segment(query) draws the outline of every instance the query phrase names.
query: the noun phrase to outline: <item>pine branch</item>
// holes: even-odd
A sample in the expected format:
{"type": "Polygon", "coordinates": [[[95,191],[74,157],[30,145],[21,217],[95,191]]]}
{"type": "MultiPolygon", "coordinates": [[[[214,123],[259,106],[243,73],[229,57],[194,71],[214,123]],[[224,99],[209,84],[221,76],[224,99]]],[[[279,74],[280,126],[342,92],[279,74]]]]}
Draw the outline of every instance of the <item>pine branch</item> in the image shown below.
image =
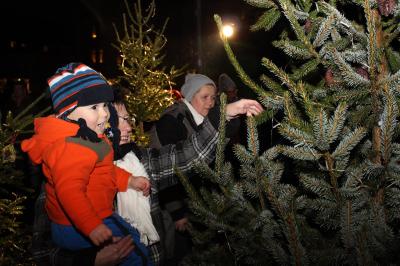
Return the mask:
{"type": "Polygon", "coordinates": [[[320,110],[313,118],[312,120],[313,129],[313,133],[315,140],[314,144],[319,150],[324,151],[328,150],[329,149],[329,145],[327,141],[328,140],[327,136],[328,128],[328,118],[326,113],[321,109],[320,110]]]}
{"type": "Polygon", "coordinates": [[[344,137],[335,150],[332,154],[332,157],[335,158],[346,156],[347,156],[352,149],[357,145],[366,134],[366,132],[364,128],[356,128],[355,130],[345,136],[344,137]]]}
{"type": "Polygon", "coordinates": [[[277,82],[272,79],[266,75],[264,74],[263,73],[260,77],[260,79],[266,87],[273,91],[275,94],[280,95],[284,95],[282,94],[286,91],[285,90],[282,85],[281,85],[277,82]]]}
{"type": "Polygon", "coordinates": [[[308,145],[313,146],[315,142],[315,141],[314,137],[296,128],[291,127],[290,125],[285,123],[281,123],[281,126],[279,127],[279,131],[281,135],[282,135],[289,140],[293,142],[293,144],[298,145],[308,145]]]}
{"type": "Polygon", "coordinates": [[[347,252],[351,254],[353,248],[354,250],[355,246],[355,243],[353,227],[354,226],[353,221],[352,205],[350,201],[346,201],[342,211],[343,213],[342,218],[343,216],[344,221],[341,223],[345,225],[341,230],[341,235],[342,241],[347,252]]]}
{"type": "Polygon", "coordinates": [[[312,59],[314,60],[309,60],[309,61],[300,66],[300,68],[296,69],[291,76],[291,78],[295,80],[299,80],[305,77],[309,74],[318,70],[318,67],[320,63],[320,60],[318,59],[312,59]]]}
{"type": "Polygon", "coordinates": [[[366,43],[367,38],[364,33],[364,32],[357,30],[352,23],[337,10],[333,5],[323,1],[319,1],[318,4],[321,8],[322,11],[328,15],[332,13],[335,15],[336,19],[336,25],[337,29],[341,32],[343,32],[348,35],[352,39],[360,41],[362,43],[366,43]]]}
{"type": "Polygon", "coordinates": [[[375,80],[377,73],[376,74],[377,56],[377,44],[376,46],[377,39],[376,35],[375,18],[369,4],[369,0],[364,0],[364,11],[367,23],[368,39],[368,44],[367,48],[368,54],[368,58],[369,72],[371,80],[375,80]]]}
{"type": "Polygon", "coordinates": [[[252,164],[254,161],[253,153],[252,155],[244,146],[237,144],[236,144],[233,149],[236,157],[239,159],[242,164],[252,164]]]}
{"type": "Polygon", "coordinates": [[[286,232],[286,238],[289,244],[289,249],[293,257],[292,259],[295,265],[301,265],[303,261],[307,261],[307,257],[305,256],[304,251],[299,239],[298,232],[293,214],[289,212],[284,210],[272,189],[271,185],[264,179],[264,190],[266,191],[268,199],[269,199],[274,209],[277,213],[280,219],[284,222],[287,227],[283,230],[286,232]]]}
{"type": "Polygon", "coordinates": [[[347,105],[343,103],[339,103],[332,118],[329,120],[329,124],[327,136],[327,140],[328,144],[330,144],[334,142],[339,136],[343,128],[346,118],[347,109],[347,105]]]}
{"type": "Polygon", "coordinates": [[[189,181],[187,177],[184,175],[182,173],[178,168],[174,168],[174,171],[176,175],[177,175],[181,183],[184,187],[192,201],[197,203],[200,206],[204,206],[205,204],[202,199],[193,186],[189,181]]]}
{"type": "Polygon", "coordinates": [[[222,167],[225,158],[224,157],[224,150],[226,145],[225,130],[225,124],[226,110],[226,97],[225,93],[222,93],[220,97],[220,103],[221,101],[220,108],[220,117],[221,117],[218,130],[219,131],[218,142],[216,150],[216,159],[215,170],[217,174],[217,175],[221,175],[222,167]]]}
{"type": "Polygon", "coordinates": [[[283,13],[288,20],[295,34],[299,41],[301,41],[307,47],[309,51],[316,58],[320,57],[316,51],[315,51],[313,46],[308,38],[304,33],[303,29],[299,24],[295,16],[294,17],[294,12],[295,8],[292,5],[290,1],[284,0],[278,0],[280,7],[281,8],[283,13]]]}
{"type": "Polygon", "coordinates": [[[306,174],[301,174],[299,179],[304,188],[310,191],[315,194],[320,198],[321,198],[333,201],[335,199],[333,194],[332,193],[332,186],[321,178],[315,178],[310,176],[306,174]]]}
{"type": "Polygon", "coordinates": [[[278,78],[279,78],[282,83],[282,85],[286,85],[293,94],[295,96],[299,95],[299,90],[296,84],[290,79],[289,75],[285,73],[282,69],[278,68],[270,59],[264,57],[263,59],[262,57],[262,65],[264,66],[272,73],[278,78]]]}
{"type": "Polygon", "coordinates": [[[295,105],[292,101],[289,92],[285,92],[284,95],[284,105],[285,115],[288,122],[288,123],[294,127],[302,129],[302,120],[300,119],[298,110],[296,110],[295,105]]]}
{"type": "Polygon", "coordinates": [[[253,117],[248,117],[247,120],[247,141],[247,145],[251,152],[253,157],[256,158],[259,154],[259,141],[256,127],[255,125],[255,121],[253,117]]]}
{"type": "Polygon", "coordinates": [[[377,87],[393,87],[396,92],[399,93],[400,93],[400,85],[399,87],[400,81],[400,70],[398,70],[395,74],[391,75],[389,75],[379,80],[377,84],[377,87]]]}
{"type": "Polygon", "coordinates": [[[386,165],[389,161],[392,154],[392,144],[394,131],[396,127],[397,123],[397,118],[399,113],[397,104],[395,100],[392,92],[387,88],[383,90],[384,98],[384,109],[381,115],[380,124],[381,122],[381,143],[382,147],[381,149],[383,164],[386,165]]]}
{"type": "MultiPolygon", "coordinates": [[[[253,117],[248,117],[247,122],[248,140],[247,145],[251,152],[253,157],[256,158],[259,154],[259,143],[258,134],[254,119],[253,117]]],[[[262,168],[262,164],[261,161],[257,160],[255,162],[256,177],[255,182],[256,180],[257,195],[260,203],[261,209],[265,209],[266,208],[266,204],[264,200],[262,185],[262,180],[264,176],[263,174],[264,172],[262,168]]]]}
{"type": "Polygon", "coordinates": [[[348,86],[353,88],[356,87],[366,88],[370,86],[370,81],[364,78],[359,74],[354,71],[349,64],[347,64],[343,58],[335,48],[332,53],[333,56],[335,60],[335,64],[336,64],[340,71],[340,75],[341,75],[348,86]]]}
{"type": "Polygon", "coordinates": [[[367,64],[367,57],[363,48],[364,47],[358,47],[354,46],[354,49],[351,49],[344,51],[341,53],[343,58],[347,58],[346,59],[347,62],[358,63],[358,64],[366,66],[367,64]]]}
{"type": "Polygon", "coordinates": [[[318,47],[324,44],[325,40],[326,41],[330,34],[332,30],[333,25],[335,21],[335,17],[334,14],[332,14],[326,18],[320,25],[320,27],[316,36],[313,43],[313,46],[318,47]]]}
{"type": "Polygon", "coordinates": [[[390,47],[388,47],[385,49],[386,57],[388,58],[388,62],[392,73],[398,72],[400,69],[400,56],[399,52],[395,51],[390,47]]]}
{"type": "Polygon", "coordinates": [[[370,97],[369,91],[365,90],[343,90],[343,88],[339,90],[334,94],[334,100],[341,102],[348,102],[350,103],[364,100],[370,97]]]}
{"type": "Polygon", "coordinates": [[[279,20],[281,16],[280,12],[278,11],[276,7],[273,7],[266,11],[265,11],[263,15],[259,17],[258,21],[250,27],[251,32],[252,31],[257,31],[262,29],[266,31],[268,31],[272,29],[279,20]]]}
{"type": "Polygon", "coordinates": [[[322,155],[316,150],[308,146],[302,147],[279,146],[279,149],[281,153],[291,158],[299,160],[315,161],[319,160],[322,155]]]}
{"type": "Polygon", "coordinates": [[[386,41],[386,47],[384,48],[388,49],[390,44],[392,43],[392,41],[396,39],[400,34],[400,27],[398,24],[397,26],[392,32],[387,34],[386,41]]]}
{"type": "Polygon", "coordinates": [[[311,59],[313,56],[305,46],[304,48],[304,44],[298,41],[292,41],[288,40],[284,40],[274,41],[273,44],[276,48],[280,49],[286,53],[286,54],[292,58],[298,59],[302,60],[311,59]]]}
{"type": "Polygon", "coordinates": [[[255,6],[253,7],[264,8],[269,8],[273,6],[275,6],[275,5],[272,1],[258,0],[245,0],[245,2],[246,2],[250,5],[255,6]]]}

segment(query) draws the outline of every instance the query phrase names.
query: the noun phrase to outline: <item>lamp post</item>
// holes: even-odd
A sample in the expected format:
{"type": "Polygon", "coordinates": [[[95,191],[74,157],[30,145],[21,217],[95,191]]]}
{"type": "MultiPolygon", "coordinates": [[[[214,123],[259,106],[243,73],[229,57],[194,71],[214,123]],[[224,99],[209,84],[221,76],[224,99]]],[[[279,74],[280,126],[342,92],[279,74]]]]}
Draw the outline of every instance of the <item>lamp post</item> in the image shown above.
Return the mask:
{"type": "Polygon", "coordinates": [[[201,18],[202,14],[201,13],[201,0],[196,0],[196,18],[197,38],[197,66],[199,71],[202,72],[203,72],[202,52],[202,37],[201,18]]]}

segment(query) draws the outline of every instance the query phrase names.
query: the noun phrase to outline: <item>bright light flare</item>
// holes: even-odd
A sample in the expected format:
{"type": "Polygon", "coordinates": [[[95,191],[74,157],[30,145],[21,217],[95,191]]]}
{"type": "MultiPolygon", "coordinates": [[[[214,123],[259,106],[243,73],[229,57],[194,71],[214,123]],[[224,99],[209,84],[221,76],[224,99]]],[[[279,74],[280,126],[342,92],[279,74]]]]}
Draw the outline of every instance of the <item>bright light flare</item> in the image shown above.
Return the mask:
{"type": "Polygon", "coordinates": [[[234,32],[234,28],[233,25],[224,25],[222,29],[222,32],[225,37],[230,38],[232,35],[233,37],[234,32]]]}

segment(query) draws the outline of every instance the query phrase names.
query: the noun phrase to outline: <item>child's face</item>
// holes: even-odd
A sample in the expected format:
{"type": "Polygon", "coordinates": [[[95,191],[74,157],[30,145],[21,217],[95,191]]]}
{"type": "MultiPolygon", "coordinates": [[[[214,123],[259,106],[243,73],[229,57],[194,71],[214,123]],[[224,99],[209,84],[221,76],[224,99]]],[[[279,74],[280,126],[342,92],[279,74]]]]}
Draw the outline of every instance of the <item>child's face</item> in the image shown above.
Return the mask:
{"type": "Polygon", "coordinates": [[[80,118],[85,120],[88,127],[89,128],[94,131],[98,134],[103,134],[105,129],[106,124],[109,118],[109,111],[107,103],[99,103],[97,104],[77,107],[68,117],[70,119],[76,121],[80,118]]]}
{"type": "Polygon", "coordinates": [[[118,129],[119,129],[121,133],[120,140],[120,145],[128,143],[131,141],[132,129],[132,122],[124,104],[115,104],[114,106],[117,112],[118,116],[118,129]]]}

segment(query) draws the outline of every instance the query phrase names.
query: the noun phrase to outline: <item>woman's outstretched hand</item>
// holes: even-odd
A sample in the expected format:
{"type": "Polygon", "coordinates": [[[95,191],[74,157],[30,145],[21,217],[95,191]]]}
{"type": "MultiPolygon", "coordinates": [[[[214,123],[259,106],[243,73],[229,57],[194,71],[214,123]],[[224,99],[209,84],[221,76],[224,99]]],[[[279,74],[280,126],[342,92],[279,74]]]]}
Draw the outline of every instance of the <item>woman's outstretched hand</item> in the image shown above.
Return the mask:
{"type": "Polygon", "coordinates": [[[229,120],[237,116],[242,114],[246,114],[246,116],[251,116],[260,114],[264,109],[263,108],[260,103],[254,100],[248,99],[242,99],[240,100],[226,105],[226,118],[229,120]]]}

